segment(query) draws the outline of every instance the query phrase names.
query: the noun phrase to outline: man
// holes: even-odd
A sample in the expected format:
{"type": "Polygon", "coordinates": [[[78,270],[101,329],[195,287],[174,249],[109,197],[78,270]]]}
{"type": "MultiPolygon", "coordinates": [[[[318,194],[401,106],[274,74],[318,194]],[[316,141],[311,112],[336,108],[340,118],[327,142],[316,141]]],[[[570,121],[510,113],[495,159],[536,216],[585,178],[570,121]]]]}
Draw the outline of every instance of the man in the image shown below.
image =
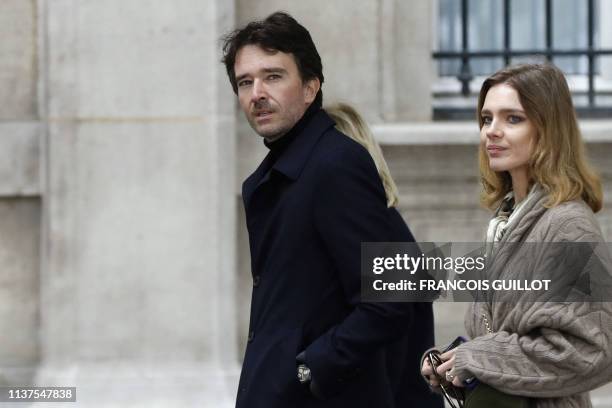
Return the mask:
{"type": "Polygon", "coordinates": [[[433,341],[431,306],[415,314],[416,304],[364,303],[360,301],[360,242],[413,240],[412,235],[396,212],[387,208],[384,190],[373,161],[365,149],[334,129],[334,123],[321,107],[323,77],[321,60],[308,31],[288,14],[277,12],[260,22],[253,22],[225,37],[223,61],[242,110],[253,129],[262,137],[270,152],[251,176],[244,182],[242,190],[250,243],[253,289],[249,333],[237,398],[236,407],[396,407],[399,401],[403,407],[439,406],[437,397],[431,396],[419,376],[419,356],[433,341]],[[406,337],[405,333],[416,324],[425,333],[406,337]],[[415,349],[404,349],[409,344],[415,344],[415,349]]]}

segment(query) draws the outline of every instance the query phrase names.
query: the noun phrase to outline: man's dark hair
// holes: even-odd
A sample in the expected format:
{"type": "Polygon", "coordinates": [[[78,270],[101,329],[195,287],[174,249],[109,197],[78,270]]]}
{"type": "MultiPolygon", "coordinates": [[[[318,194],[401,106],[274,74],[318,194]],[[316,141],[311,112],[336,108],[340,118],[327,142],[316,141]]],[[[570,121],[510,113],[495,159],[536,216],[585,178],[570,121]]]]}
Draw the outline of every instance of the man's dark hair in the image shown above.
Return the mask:
{"type": "MultiPolygon", "coordinates": [[[[243,47],[249,45],[256,45],[267,51],[279,51],[293,55],[295,61],[302,80],[306,81],[317,77],[322,85],[324,80],[321,59],[309,33],[307,29],[298,23],[292,16],[284,12],[275,12],[262,21],[252,21],[244,27],[233,31],[222,38],[223,44],[223,56],[222,61],[225,65],[228,76],[235,93],[237,93],[237,86],[234,68],[237,52],[243,47]]],[[[315,101],[322,102],[322,93],[320,89],[315,101]]]]}

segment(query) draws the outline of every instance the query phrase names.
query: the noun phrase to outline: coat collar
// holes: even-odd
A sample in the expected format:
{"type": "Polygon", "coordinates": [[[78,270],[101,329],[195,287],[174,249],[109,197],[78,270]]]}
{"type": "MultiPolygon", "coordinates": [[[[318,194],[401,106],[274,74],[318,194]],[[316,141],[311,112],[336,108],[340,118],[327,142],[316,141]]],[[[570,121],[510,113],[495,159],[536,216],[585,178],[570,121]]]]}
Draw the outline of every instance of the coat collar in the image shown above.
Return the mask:
{"type": "Polygon", "coordinates": [[[272,168],[281,173],[291,180],[297,180],[313,149],[321,136],[328,128],[332,127],[335,123],[324,110],[320,109],[310,120],[301,132],[282,155],[278,159],[272,168]]]}
{"type": "Polygon", "coordinates": [[[243,185],[242,192],[245,204],[249,202],[252,195],[258,187],[268,181],[272,170],[280,173],[289,179],[294,181],[298,179],[314,147],[323,133],[328,129],[336,124],[323,109],[320,109],[310,120],[303,129],[281,155],[276,162],[272,165],[272,155],[269,153],[251,176],[246,179],[243,185]]]}

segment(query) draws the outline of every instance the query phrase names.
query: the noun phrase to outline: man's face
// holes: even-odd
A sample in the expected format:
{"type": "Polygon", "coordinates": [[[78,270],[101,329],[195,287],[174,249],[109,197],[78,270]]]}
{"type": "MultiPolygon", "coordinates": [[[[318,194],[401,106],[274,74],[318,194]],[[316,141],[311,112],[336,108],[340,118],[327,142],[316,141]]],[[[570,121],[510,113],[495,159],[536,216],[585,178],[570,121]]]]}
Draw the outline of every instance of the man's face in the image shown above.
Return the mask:
{"type": "Polygon", "coordinates": [[[271,53],[256,45],[246,45],[237,52],[234,68],[238,90],[238,99],[248,121],[253,129],[260,135],[270,141],[274,141],[287,133],[303,115],[307,108],[314,100],[320,86],[318,78],[303,83],[293,56],[289,54],[278,51],[271,53]]]}

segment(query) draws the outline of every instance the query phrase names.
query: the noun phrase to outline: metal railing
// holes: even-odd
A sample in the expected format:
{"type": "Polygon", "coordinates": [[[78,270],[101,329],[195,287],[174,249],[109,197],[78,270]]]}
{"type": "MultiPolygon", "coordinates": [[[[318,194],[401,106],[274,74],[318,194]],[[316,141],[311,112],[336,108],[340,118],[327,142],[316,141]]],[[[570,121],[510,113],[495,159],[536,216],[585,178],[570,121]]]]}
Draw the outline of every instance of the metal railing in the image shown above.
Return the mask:
{"type": "MultiPolygon", "coordinates": [[[[513,57],[540,56],[554,63],[554,57],[586,56],[588,61],[587,75],[588,80],[587,95],[587,105],[575,107],[580,117],[607,117],[612,119],[612,106],[598,106],[596,102],[595,77],[596,73],[595,58],[606,55],[612,55],[612,49],[603,49],[595,47],[595,0],[584,0],[587,8],[587,48],[559,49],[554,48],[553,39],[553,0],[544,0],[545,14],[545,49],[524,49],[516,50],[511,48],[511,12],[512,0],[503,0],[503,48],[495,50],[471,51],[468,37],[469,19],[469,0],[461,0],[461,51],[438,51],[433,53],[433,58],[437,60],[448,59],[460,59],[460,69],[456,76],[461,84],[461,94],[465,97],[471,95],[470,83],[474,78],[470,64],[471,58],[503,58],[505,65],[509,65],[513,57]]],[[[434,119],[473,119],[475,107],[466,107],[436,106],[434,110],[434,119]]]]}

